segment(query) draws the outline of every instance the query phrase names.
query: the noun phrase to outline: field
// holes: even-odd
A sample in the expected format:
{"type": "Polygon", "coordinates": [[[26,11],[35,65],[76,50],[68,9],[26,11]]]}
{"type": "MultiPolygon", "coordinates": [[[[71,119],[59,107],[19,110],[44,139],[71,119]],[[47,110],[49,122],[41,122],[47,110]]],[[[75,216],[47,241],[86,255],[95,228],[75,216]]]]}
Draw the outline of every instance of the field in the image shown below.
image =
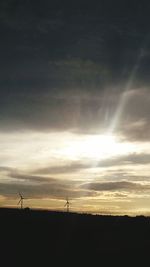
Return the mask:
{"type": "Polygon", "coordinates": [[[120,266],[131,264],[134,266],[139,262],[141,266],[149,258],[150,242],[150,219],[142,216],[132,218],[127,216],[104,216],[69,213],[30,210],[8,209],[0,209],[0,213],[1,249],[1,261],[5,262],[2,266],[85,266],[88,264],[91,266],[105,266],[120,263],[120,266]]]}

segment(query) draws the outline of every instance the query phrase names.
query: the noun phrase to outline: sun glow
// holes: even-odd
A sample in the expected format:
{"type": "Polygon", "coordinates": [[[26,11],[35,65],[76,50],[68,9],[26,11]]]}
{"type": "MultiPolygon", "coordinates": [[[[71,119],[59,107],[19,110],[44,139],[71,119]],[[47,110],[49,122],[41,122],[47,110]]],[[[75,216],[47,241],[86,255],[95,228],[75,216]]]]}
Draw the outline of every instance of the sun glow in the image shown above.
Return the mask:
{"type": "Polygon", "coordinates": [[[47,166],[53,166],[58,165],[63,165],[67,162],[86,159],[89,161],[91,160],[96,161],[118,156],[121,155],[125,155],[141,151],[141,146],[137,144],[132,143],[123,141],[116,135],[107,134],[99,135],[79,135],[71,133],[63,132],[65,133],[48,133],[40,134],[32,133],[14,134],[14,136],[8,134],[0,135],[1,145],[1,152],[0,154],[1,164],[5,165],[12,168],[18,168],[24,170],[28,169],[32,169],[38,165],[40,169],[47,166]]]}
{"type": "Polygon", "coordinates": [[[107,135],[89,135],[83,138],[83,137],[77,140],[72,140],[72,142],[62,151],[64,155],[69,157],[73,159],[74,158],[82,158],[101,159],[109,158],[110,157],[119,155],[123,155],[131,152],[134,151],[133,145],[130,144],[126,142],[119,142],[115,136],[106,134],[107,135]]]}

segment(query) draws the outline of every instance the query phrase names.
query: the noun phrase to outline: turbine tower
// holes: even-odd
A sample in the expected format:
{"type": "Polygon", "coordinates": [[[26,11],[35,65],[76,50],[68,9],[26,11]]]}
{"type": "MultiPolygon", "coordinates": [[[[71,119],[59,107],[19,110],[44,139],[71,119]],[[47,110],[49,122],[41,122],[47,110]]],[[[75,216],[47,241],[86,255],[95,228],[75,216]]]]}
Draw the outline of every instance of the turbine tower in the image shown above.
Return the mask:
{"type": "Polygon", "coordinates": [[[23,209],[23,201],[25,198],[20,194],[22,193],[19,193],[20,199],[18,203],[18,206],[20,203],[20,208],[23,209]]]}
{"type": "Polygon", "coordinates": [[[65,207],[67,208],[67,212],[69,212],[70,204],[69,199],[68,201],[68,196],[66,199],[66,202],[64,206],[65,207]]]}

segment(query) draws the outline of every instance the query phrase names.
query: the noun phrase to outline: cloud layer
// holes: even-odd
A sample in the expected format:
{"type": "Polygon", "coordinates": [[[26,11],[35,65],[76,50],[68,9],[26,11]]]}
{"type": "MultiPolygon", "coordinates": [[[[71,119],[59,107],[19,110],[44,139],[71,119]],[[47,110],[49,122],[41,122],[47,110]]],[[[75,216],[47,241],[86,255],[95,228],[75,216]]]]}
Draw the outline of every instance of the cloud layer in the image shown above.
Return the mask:
{"type": "MultiPolygon", "coordinates": [[[[113,200],[114,209],[127,208],[127,202],[136,202],[141,197],[141,204],[146,202],[149,191],[150,135],[150,96],[149,92],[150,80],[149,74],[150,70],[150,40],[149,27],[150,21],[148,1],[113,1],[68,1],[51,1],[45,0],[34,3],[30,1],[0,0],[0,32],[1,36],[0,51],[0,148],[0,195],[12,198],[19,191],[32,198],[49,198],[64,199],[68,194],[71,198],[86,200],[94,199],[96,207],[102,199],[109,202],[113,200]],[[84,154],[83,156],[79,149],[76,158],[72,152],[66,152],[71,143],[76,146],[78,138],[84,140],[88,136],[102,135],[112,135],[123,144],[135,146],[132,151],[120,151],[118,155],[114,148],[114,155],[103,155],[97,159],[98,150],[95,151],[95,158],[84,154]]],[[[91,201],[84,205],[88,205],[92,206],[91,201]]]]}
{"type": "Polygon", "coordinates": [[[38,94],[34,93],[23,93],[16,92],[8,93],[5,95],[1,95],[2,102],[0,107],[1,131],[29,130],[44,131],[69,131],[88,134],[89,133],[102,133],[113,129],[115,133],[120,134],[129,140],[138,141],[149,140],[149,124],[150,104],[149,89],[129,90],[126,94],[128,97],[123,109],[120,113],[119,106],[123,106],[122,99],[123,92],[112,90],[108,90],[97,92],[94,94],[89,92],[87,93],[75,91],[69,92],[59,93],[55,96],[50,93],[42,92],[38,94]],[[119,118],[117,122],[116,121],[117,115],[119,118]]]}
{"type": "Polygon", "coordinates": [[[38,2],[35,6],[28,1],[1,1],[0,8],[0,17],[2,22],[1,33],[3,41],[1,45],[1,88],[0,97],[1,101],[0,110],[1,131],[33,129],[39,131],[60,131],[95,132],[105,130],[111,126],[119,106],[124,104],[120,102],[124,93],[128,86],[128,100],[125,104],[120,120],[116,126],[118,131],[130,139],[147,140],[149,136],[149,128],[148,124],[150,111],[149,85],[149,62],[150,58],[149,49],[150,44],[149,33],[149,16],[147,16],[147,2],[141,3],[120,4],[118,0],[113,6],[110,0],[105,5],[104,1],[92,3],[88,0],[83,5],[77,1],[76,5],[70,5],[68,0],[64,6],[60,0],[50,4],[47,0],[38,2]]]}

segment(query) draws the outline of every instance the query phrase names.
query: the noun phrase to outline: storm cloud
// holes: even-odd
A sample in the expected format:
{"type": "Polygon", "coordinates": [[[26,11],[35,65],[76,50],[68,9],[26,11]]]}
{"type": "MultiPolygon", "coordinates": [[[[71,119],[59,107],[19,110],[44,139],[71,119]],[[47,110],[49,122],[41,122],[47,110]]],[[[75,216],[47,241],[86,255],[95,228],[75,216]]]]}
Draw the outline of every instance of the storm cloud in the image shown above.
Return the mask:
{"type": "Polygon", "coordinates": [[[149,19],[147,2],[142,3],[122,3],[116,0],[116,5],[102,1],[96,1],[94,6],[88,1],[71,5],[67,0],[65,6],[59,1],[53,4],[46,0],[37,2],[36,6],[29,1],[8,1],[1,1],[0,7],[1,29],[1,61],[0,66],[1,70],[0,111],[1,131],[25,130],[48,131],[71,131],[85,133],[94,133],[108,129],[112,124],[117,112],[117,107],[121,105],[120,100],[123,93],[134,72],[129,90],[130,97],[123,110],[121,118],[116,130],[130,140],[148,140],[150,130],[148,124],[150,111],[149,86],[149,63],[150,58],[149,49],[149,19]],[[134,12],[134,18],[130,15],[134,12]]]}

